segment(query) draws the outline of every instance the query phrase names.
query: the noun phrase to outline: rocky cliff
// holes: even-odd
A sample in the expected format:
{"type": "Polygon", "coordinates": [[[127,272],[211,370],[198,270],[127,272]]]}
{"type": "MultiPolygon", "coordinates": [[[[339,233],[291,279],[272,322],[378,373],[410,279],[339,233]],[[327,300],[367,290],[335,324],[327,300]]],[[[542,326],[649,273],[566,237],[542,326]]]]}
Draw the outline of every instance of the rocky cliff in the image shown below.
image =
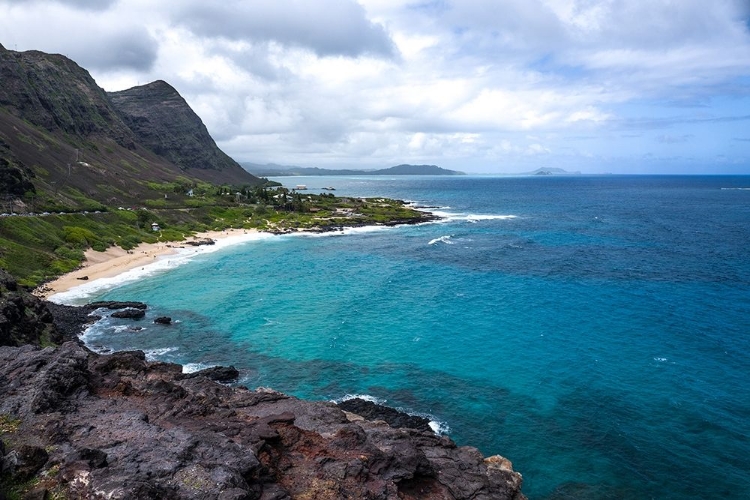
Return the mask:
{"type": "Polygon", "coordinates": [[[161,156],[167,159],[185,171],[204,170],[221,172],[227,180],[225,182],[243,182],[247,177],[245,170],[217,147],[204,124],[175,89],[166,82],[160,81],[118,92],[109,93],[110,100],[125,122],[136,135],[140,143],[161,156]]]}
{"type": "Polygon", "coordinates": [[[27,344],[38,346],[61,342],[63,338],[54,326],[52,314],[42,302],[17,285],[16,281],[6,272],[0,268],[0,346],[19,346],[27,344]]]}
{"type": "MultiPolygon", "coordinates": [[[[147,361],[142,351],[97,355],[74,340],[57,347],[40,348],[33,334],[44,335],[52,323],[45,305],[18,288],[4,275],[0,303],[21,301],[24,305],[5,324],[28,333],[10,344],[31,341],[36,345],[0,346],[0,496],[35,498],[188,499],[475,499],[523,499],[520,476],[502,456],[484,457],[473,447],[458,447],[449,439],[422,428],[410,428],[409,420],[372,420],[344,411],[332,403],[302,401],[268,389],[251,390],[223,385],[214,380],[238,375],[231,369],[184,374],[180,365],[147,361]]],[[[89,309],[79,310],[64,307],[55,312],[56,325],[70,334],[89,309]]],[[[362,413],[373,418],[370,407],[362,413]]]]}
{"type": "Polygon", "coordinates": [[[139,203],[156,193],[149,193],[146,181],[171,182],[179,177],[216,183],[257,184],[258,180],[219,150],[199,118],[173,88],[161,82],[109,95],[99,87],[86,70],[64,56],[33,51],[19,52],[7,50],[0,44],[0,165],[12,173],[0,177],[0,195],[20,196],[35,191],[37,197],[73,207],[88,199],[108,205],[139,203]]]}
{"type": "Polygon", "coordinates": [[[98,136],[111,138],[118,144],[132,150],[135,146],[134,135],[122,121],[112,107],[106,94],[96,83],[89,73],[71,60],[61,55],[33,51],[19,52],[7,50],[0,45],[0,74],[3,84],[0,88],[0,105],[14,115],[50,132],[57,131],[80,137],[98,136]]]}

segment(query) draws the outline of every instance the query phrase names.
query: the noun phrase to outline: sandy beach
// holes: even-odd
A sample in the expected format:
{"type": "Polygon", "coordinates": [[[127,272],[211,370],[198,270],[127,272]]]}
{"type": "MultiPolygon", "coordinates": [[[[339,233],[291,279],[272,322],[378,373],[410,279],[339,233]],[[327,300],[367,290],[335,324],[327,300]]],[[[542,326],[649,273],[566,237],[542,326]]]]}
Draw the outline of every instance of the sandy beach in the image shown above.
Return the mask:
{"type": "MultiPolygon", "coordinates": [[[[55,294],[67,291],[72,288],[97,279],[113,277],[132,269],[150,264],[160,257],[176,253],[178,249],[186,247],[185,242],[177,241],[173,242],[143,243],[133,249],[128,251],[116,246],[111,247],[102,253],[89,248],[85,253],[86,259],[79,268],[39,287],[33,293],[42,298],[46,298],[55,294]]],[[[198,233],[185,241],[208,239],[216,241],[233,236],[237,236],[258,231],[253,229],[229,229],[222,231],[213,231],[198,233]]]]}

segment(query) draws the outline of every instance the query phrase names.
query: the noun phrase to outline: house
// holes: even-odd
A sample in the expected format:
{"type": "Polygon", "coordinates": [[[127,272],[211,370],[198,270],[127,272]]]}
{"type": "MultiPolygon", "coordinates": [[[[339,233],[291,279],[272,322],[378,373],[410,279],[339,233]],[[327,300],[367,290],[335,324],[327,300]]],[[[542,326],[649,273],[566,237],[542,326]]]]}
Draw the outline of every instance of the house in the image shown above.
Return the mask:
{"type": "Polygon", "coordinates": [[[156,232],[161,230],[161,229],[158,223],[154,222],[151,225],[152,231],[156,232]]]}
{"type": "Polygon", "coordinates": [[[189,197],[193,197],[194,196],[194,192],[192,188],[188,191],[187,191],[186,195],[189,197]]]}

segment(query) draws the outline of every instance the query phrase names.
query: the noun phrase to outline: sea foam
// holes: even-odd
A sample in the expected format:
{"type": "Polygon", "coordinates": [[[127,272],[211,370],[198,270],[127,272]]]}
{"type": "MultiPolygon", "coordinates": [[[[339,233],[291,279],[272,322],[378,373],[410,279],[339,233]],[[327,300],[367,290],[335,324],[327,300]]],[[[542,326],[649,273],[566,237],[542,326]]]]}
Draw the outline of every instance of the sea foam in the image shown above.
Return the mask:
{"type": "Polygon", "coordinates": [[[437,243],[442,243],[450,245],[454,244],[454,242],[450,240],[452,239],[450,235],[446,235],[433,239],[428,242],[428,245],[433,245],[437,243]]]}

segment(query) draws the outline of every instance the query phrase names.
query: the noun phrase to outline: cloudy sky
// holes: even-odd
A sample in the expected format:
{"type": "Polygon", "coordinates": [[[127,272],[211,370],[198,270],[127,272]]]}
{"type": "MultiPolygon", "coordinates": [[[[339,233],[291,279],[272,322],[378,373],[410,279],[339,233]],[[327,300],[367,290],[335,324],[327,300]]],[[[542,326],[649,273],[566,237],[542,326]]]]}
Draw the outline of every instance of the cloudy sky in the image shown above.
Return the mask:
{"type": "Polygon", "coordinates": [[[204,0],[0,0],[0,41],[8,50],[39,50],[67,55],[86,68],[105,90],[120,90],[162,78],[174,86],[200,116],[222,149],[239,161],[325,167],[386,167],[401,163],[428,163],[475,173],[522,172],[545,166],[592,173],[750,173],[750,0],[224,0],[215,3],[204,0]]]}

